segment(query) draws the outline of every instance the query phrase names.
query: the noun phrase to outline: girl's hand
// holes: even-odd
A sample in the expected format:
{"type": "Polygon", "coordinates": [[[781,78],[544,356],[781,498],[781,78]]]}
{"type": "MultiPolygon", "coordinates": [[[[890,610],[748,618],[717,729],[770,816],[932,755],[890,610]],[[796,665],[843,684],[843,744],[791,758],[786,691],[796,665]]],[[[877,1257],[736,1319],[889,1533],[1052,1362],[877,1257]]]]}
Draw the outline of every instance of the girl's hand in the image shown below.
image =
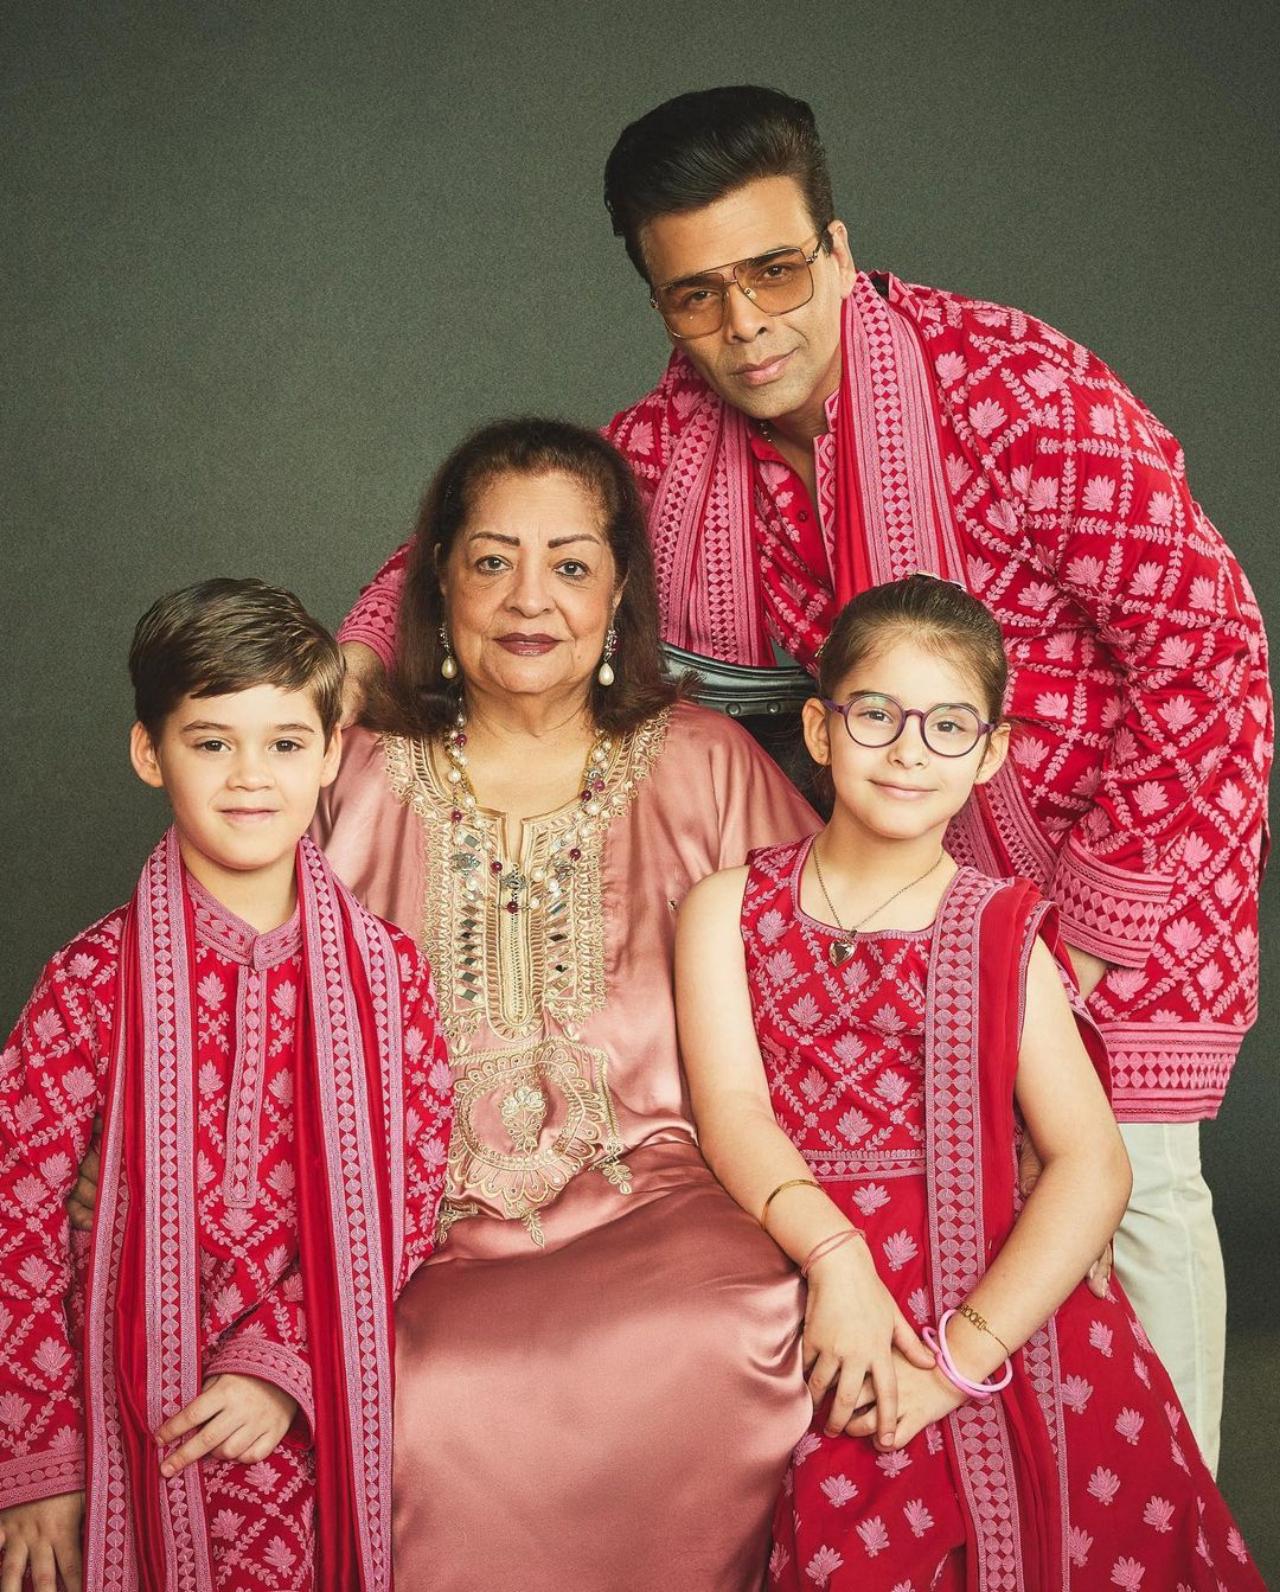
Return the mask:
{"type": "Polygon", "coordinates": [[[232,1373],[212,1375],[200,1393],[188,1406],[164,1423],[155,1434],[158,1442],[166,1446],[193,1432],[188,1441],[162,1461],[161,1472],[166,1478],[177,1475],[189,1464],[212,1453],[218,1457],[250,1464],[269,1457],[290,1427],[297,1410],[296,1400],[272,1383],[256,1377],[232,1373]]]}
{"type": "Polygon", "coordinates": [[[817,1261],[810,1271],[803,1346],[804,1366],[813,1403],[817,1407],[834,1386],[835,1394],[825,1425],[829,1436],[847,1430],[857,1408],[874,1400],[874,1409],[868,1411],[870,1427],[886,1447],[892,1443],[898,1417],[897,1371],[893,1350],[898,1350],[899,1364],[929,1370],[935,1358],[919,1339],[878,1276],[866,1245],[859,1237],[817,1261]]]}
{"type": "Polygon", "coordinates": [[[66,1592],[82,1592],[80,1536],[84,1507],[84,1491],[77,1491],[35,1500],[0,1511],[0,1544],[4,1550],[0,1564],[0,1592],[20,1592],[28,1573],[34,1592],[56,1592],[59,1574],[66,1592]]]}
{"type": "Polygon", "coordinates": [[[876,1434],[876,1446],[883,1449],[901,1449],[925,1428],[953,1412],[966,1402],[968,1396],[957,1388],[938,1369],[922,1370],[904,1361],[898,1361],[898,1403],[897,1422],[891,1441],[884,1444],[876,1434]]]}
{"type": "MultiPolygon", "coordinates": [[[[923,1429],[961,1406],[967,1398],[939,1369],[923,1370],[895,1353],[894,1357],[898,1396],[897,1419],[890,1442],[885,1442],[880,1434],[877,1412],[868,1407],[857,1413],[845,1428],[847,1435],[874,1439],[875,1446],[882,1451],[902,1448],[923,1429]]],[[[865,1403],[875,1395],[869,1379],[863,1386],[860,1402],[865,1403]]]]}

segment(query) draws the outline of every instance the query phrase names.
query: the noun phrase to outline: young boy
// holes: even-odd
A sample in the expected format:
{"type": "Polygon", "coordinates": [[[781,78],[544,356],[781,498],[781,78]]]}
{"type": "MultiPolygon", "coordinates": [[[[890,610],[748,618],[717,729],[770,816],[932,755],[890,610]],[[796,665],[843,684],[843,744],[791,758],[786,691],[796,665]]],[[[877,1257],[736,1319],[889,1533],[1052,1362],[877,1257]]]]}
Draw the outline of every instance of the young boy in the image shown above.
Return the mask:
{"type": "Polygon", "coordinates": [[[0,1060],[0,1589],[16,1592],[28,1572],[35,1588],[147,1589],[370,1589],[390,1586],[391,1316],[394,1295],[429,1252],[446,1160],[451,1085],[429,974],[409,938],[362,910],[305,836],[321,790],[337,773],[342,663],[335,643],[290,594],[253,581],[212,580],[159,599],[138,624],[129,660],[137,707],[130,752],[139,778],[167,793],[175,821],[147,862],[133,900],[82,934],[50,961],[0,1060]],[[101,1180],[91,1249],[74,1261],[63,1206],[98,1115],[103,1120],[101,1180]]]}

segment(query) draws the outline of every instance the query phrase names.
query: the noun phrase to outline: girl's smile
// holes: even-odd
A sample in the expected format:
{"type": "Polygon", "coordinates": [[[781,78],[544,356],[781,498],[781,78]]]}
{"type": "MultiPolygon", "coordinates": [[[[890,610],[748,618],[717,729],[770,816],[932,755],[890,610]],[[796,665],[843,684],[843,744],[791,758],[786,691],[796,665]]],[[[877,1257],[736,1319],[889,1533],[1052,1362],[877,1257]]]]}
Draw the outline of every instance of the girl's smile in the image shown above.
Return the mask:
{"type": "MultiPolygon", "coordinates": [[[[805,707],[806,738],[813,757],[830,768],[836,799],[832,833],[840,847],[878,842],[908,843],[912,856],[901,858],[904,869],[912,867],[911,857],[940,847],[949,821],[963,808],[975,784],[991,779],[1003,763],[1008,741],[1008,726],[988,723],[983,714],[998,718],[998,709],[985,702],[982,687],[958,659],[946,657],[907,637],[892,642],[857,663],[826,700],[814,698],[805,707]],[[960,727],[978,726],[977,740],[960,754],[934,751],[938,736],[955,738],[960,727]],[[863,744],[892,733],[886,744],[863,744]]],[[[882,869],[889,858],[879,857],[875,866],[882,869]]]]}

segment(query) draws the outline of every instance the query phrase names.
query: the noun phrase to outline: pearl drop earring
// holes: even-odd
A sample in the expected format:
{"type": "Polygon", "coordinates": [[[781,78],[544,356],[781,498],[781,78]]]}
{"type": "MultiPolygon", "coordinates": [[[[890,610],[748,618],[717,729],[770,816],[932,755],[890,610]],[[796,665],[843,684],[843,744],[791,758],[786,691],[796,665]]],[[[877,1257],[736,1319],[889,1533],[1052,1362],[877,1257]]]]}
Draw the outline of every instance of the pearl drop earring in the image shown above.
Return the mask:
{"type": "Polygon", "coordinates": [[[607,688],[614,683],[616,676],[610,661],[616,651],[617,645],[617,634],[614,626],[610,625],[606,638],[603,657],[602,661],[597,672],[597,680],[600,685],[607,688]]]}
{"type": "Polygon", "coordinates": [[[457,677],[459,671],[457,662],[452,652],[446,624],[442,621],[439,633],[440,641],[444,654],[440,667],[440,672],[444,679],[451,681],[457,677]]]}

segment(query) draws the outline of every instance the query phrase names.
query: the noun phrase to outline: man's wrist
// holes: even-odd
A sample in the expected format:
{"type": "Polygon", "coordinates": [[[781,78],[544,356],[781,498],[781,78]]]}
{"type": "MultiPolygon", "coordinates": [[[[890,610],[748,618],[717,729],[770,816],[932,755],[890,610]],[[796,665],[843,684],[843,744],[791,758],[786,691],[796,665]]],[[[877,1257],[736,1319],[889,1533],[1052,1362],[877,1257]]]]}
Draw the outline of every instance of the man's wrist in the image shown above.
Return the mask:
{"type": "Polygon", "coordinates": [[[1113,965],[1092,953],[1067,943],[1066,946],[1082,997],[1089,999],[1113,965]]]}

